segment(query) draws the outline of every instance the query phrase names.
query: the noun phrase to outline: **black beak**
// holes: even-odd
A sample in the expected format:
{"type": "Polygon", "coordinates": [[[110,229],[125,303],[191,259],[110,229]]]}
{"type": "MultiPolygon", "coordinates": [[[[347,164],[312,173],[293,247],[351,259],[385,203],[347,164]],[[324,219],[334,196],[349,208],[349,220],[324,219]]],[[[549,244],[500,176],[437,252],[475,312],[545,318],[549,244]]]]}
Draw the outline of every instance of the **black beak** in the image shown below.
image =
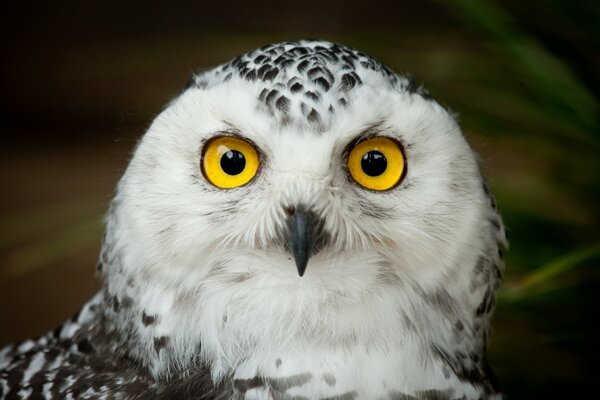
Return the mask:
{"type": "Polygon", "coordinates": [[[288,220],[288,237],[287,239],[288,251],[293,255],[300,278],[303,276],[307,266],[309,258],[313,255],[320,230],[320,225],[314,213],[308,211],[303,208],[299,207],[295,209],[290,209],[290,216],[288,220]]]}

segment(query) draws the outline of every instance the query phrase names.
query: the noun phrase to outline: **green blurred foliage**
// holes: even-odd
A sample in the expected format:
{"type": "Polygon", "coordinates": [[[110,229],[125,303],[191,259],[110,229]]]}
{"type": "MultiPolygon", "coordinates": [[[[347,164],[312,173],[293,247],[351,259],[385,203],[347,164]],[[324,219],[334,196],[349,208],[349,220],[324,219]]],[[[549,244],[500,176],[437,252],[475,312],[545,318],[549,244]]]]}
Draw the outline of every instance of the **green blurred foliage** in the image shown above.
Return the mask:
{"type": "MultiPolygon", "coordinates": [[[[589,394],[598,371],[596,359],[600,331],[597,319],[597,292],[600,287],[600,238],[598,196],[600,192],[600,106],[595,75],[586,76],[587,58],[598,59],[600,3],[559,1],[509,3],[504,6],[489,0],[453,0],[446,3],[480,39],[490,68],[498,69],[498,76],[510,77],[484,83],[473,96],[486,100],[465,105],[466,113],[485,115],[480,119],[465,120],[465,129],[475,136],[484,135],[493,136],[494,143],[506,142],[525,147],[529,163],[516,162],[527,169],[494,173],[494,187],[512,245],[507,258],[507,270],[496,313],[490,358],[509,398],[578,398],[589,394]],[[584,46],[581,57],[564,57],[554,38],[560,38],[567,50],[584,46]]],[[[503,151],[511,151],[504,143],[503,151]]]]}

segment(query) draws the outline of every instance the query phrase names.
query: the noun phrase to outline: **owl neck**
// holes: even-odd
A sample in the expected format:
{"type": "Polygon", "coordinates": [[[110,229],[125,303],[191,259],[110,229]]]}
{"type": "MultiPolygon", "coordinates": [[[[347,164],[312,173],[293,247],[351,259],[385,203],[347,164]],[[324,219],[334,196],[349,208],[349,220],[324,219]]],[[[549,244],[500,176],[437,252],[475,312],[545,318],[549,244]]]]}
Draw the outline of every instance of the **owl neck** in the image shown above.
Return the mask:
{"type": "Polygon", "coordinates": [[[323,352],[325,348],[350,353],[357,349],[383,349],[387,352],[403,352],[404,347],[417,343],[423,357],[447,361],[452,370],[472,369],[483,358],[488,329],[488,315],[493,305],[493,288],[478,288],[466,298],[454,297],[455,288],[448,284],[431,290],[395,281],[387,284],[375,293],[349,297],[342,294],[336,295],[312,288],[310,292],[289,289],[281,290],[276,286],[264,285],[265,278],[259,276],[235,283],[222,284],[229,277],[220,277],[190,290],[180,290],[160,282],[144,281],[128,275],[110,277],[105,288],[105,317],[117,331],[131,339],[132,358],[138,359],[158,376],[192,362],[208,361],[212,363],[215,376],[227,375],[255,354],[271,354],[275,366],[279,349],[293,349],[300,356],[308,351],[323,352]],[[189,354],[197,356],[195,360],[189,354]]]}

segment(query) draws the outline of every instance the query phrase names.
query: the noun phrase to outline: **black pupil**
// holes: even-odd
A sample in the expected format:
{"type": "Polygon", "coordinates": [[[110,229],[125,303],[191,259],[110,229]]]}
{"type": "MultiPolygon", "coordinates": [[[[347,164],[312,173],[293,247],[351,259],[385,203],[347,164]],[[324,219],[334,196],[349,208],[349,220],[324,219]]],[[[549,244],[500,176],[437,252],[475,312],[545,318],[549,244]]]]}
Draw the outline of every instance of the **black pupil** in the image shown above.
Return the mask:
{"type": "Polygon", "coordinates": [[[378,151],[369,151],[362,157],[361,164],[362,170],[369,176],[378,176],[384,173],[387,167],[387,160],[384,154],[378,151]]]}
{"type": "Polygon", "coordinates": [[[246,162],[244,155],[240,152],[236,150],[230,150],[223,154],[220,160],[220,165],[223,171],[229,175],[237,175],[241,173],[245,168],[246,162]]]}

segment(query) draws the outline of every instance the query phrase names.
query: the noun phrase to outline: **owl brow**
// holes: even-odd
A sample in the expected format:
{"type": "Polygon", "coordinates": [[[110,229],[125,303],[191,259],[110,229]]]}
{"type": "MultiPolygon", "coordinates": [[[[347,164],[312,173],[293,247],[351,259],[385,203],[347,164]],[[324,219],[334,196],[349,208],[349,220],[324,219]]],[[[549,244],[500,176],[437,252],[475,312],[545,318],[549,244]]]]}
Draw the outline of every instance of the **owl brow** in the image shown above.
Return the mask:
{"type": "Polygon", "coordinates": [[[364,140],[369,138],[373,136],[379,135],[383,131],[389,130],[385,125],[385,120],[381,120],[370,124],[363,128],[356,137],[356,138],[360,140],[364,140]]]}
{"type": "Polygon", "coordinates": [[[242,133],[240,129],[239,129],[233,124],[228,121],[221,121],[225,128],[220,131],[223,132],[229,133],[233,135],[242,137],[242,133]]]}
{"type": "Polygon", "coordinates": [[[236,128],[231,124],[226,121],[221,121],[224,127],[215,131],[210,132],[206,137],[201,140],[200,144],[200,148],[204,149],[205,144],[217,137],[222,136],[229,136],[239,138],[244,140],[248,140],[242,134],[240,130],[236,128]]]}
{"type": "Polygon", "coordinates": [[[390,131],[389,127],[385,126],[385,120],[381,120],[373,123],[369,124],[362,128],[356,135],[352,135],[353,138],[350,141],[345,147],[344,154],[347,154],[354,147],[359,143],[365,140],[375,136],[379,136],[383,133],[384,134],[390,131]]]}
{"type": "Polygon", "coordinates": [[[254,146],[261,156],[261,160],[264,156],[264,154],[261,149],[253,139],[252,135],[249,136],[245,134],[238,128],[233,124],[228,121],[224,120],[225,121],[221,121],[225,127],[216,133],[222,136],[230,136],[238,138],[248,142],[254,146]]]}
{"type": "MultiPolygon", "coordinates": [[[[220,122],[225,126],[212,134],[212,138],[219,136],[229,136],[237,138],[245,141],[250,143],[256,150],[259,154],[262,163],[265,159],[265,155],[260,147],[248,136],[243,134],[242,131],[229,121],[224,120],[220,122]]],[[[211,139],[206,139],[205,142],[211,139]]]]}

